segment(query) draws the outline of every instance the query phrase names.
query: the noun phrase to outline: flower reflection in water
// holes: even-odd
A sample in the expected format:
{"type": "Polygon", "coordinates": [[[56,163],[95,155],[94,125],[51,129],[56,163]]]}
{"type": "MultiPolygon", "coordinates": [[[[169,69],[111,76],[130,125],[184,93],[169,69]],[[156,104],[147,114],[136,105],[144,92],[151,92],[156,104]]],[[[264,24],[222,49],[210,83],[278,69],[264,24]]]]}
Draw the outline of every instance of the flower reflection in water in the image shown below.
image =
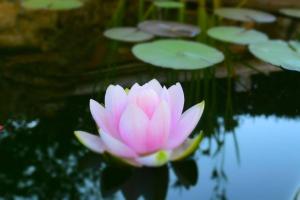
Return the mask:
{"type": "Polygon", "coordinates": [[[158,168],[135,168],[106,167],[103,171],[101,175],[101,192],[104,197],[112,196],[119,191],[121,191],[126,200],[133,200],[138,199],[142,197],[147,200],[166,199],[169,187],[170,181],[172,181],[170,177],[171,170],[173,170],[177,180],[175,181],[174,186],[179,187],[183,187],[187,189],[196,185],[198,180],[198,170],[196,162],[193,160],[187,160],[183,161],[177,162],[172,163],[170,167],[165,166],[158,168]]]}

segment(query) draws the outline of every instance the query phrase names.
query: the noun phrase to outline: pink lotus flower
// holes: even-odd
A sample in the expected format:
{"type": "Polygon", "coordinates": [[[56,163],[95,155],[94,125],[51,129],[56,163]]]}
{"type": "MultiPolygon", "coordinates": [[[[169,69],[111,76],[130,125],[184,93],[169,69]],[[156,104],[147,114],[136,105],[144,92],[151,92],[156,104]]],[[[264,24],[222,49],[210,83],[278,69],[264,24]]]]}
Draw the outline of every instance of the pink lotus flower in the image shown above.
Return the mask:
{"type": "Polygon", "coordinates": [[[94,100],[90,100],[90,109],[93,117],[99,129],[100,137],[95,135],[80,131],[75,131],[75,134],[79,141],[92,151],[100,154],[106,152],[134,166],[160,166],[165,164],[169,161],[179,160],[189,155],[196,150],[202,138],[202,133],[192,139],[188,138],[196,126],[200,119],[204,108],[204,102],[198,104],[185,111],[182,115],[184,104],[184,92],[179,82],[169,88],[163,87],[155,79],[141,86],[135,83],[130,90],[124,90],[120,85],[110,85],[106,91],[105,100],[105,108],[94,100]]]}

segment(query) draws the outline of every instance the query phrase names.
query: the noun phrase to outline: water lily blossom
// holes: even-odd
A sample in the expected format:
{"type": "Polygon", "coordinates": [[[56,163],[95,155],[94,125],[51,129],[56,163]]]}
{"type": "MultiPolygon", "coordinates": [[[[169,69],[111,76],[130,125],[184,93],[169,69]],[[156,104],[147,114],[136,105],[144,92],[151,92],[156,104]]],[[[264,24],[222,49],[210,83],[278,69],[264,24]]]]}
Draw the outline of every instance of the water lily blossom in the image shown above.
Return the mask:
{"type": "Polygon", "coordinates": [[[147,83],[141,86],[137,83],[132,86],[130,90],[124,89],[118,85],[111,85],[107,88],[105,96],[105,107],[93,100],[90,100],[90,110],[99,131],[99,136],[81,131],[75,131],[75,135],[81,143],[94,152],[101,154],[105,152],[110,154],[129,164],[136,166],[146,166],[153,167],[165,165],[168,161],[174,161],[182,159],[194,152],[198,146],[202,138],[202,133],[192,139],[188,137],[194,130],[200,119],[204,109],[204,101],[183,112],[184,102],[184,94],[180,82],[168,88],[162,87],[158,81],[154,79],[147,83]]]}

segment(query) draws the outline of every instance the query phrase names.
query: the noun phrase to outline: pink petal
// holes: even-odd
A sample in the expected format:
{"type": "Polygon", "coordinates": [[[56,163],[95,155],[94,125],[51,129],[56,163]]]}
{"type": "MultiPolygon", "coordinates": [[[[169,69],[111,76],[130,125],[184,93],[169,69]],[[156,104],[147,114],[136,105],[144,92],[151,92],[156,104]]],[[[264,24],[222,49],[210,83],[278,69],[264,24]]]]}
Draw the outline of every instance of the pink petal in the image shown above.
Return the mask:
{"type": "Polygon", "coordinates": [[[100,130],[100,135],[104,144],[109,152],[114,155],[118,157],[130,158],[134,158],[137,157],[137,154],[129,147],[125,144],[111,136],[111,135],[104,132],[105,131],[100,130]]]}
{"type": "Polygon", "coordinates": [[[142,89],[142,87],[137,83],[135,83],[131,88],[128,94],[128,104],[132,103],[135,104],[136,104],[137,98],[137,97],[139,94],[139,93],[142,89]]]}
{"type": "Polygon", "coordinates": [[[184,104],[184,93],[180,83],[176,83],[178,84],[172,86],[168,89],[169,93],[170,101],[170,105],[172,113],[172,125],[174,128],[174,125],[178,123],[178,121],[180,118],[183,110],[184,104]]]}
{"type": "Polygon", "coordinates": [[[177,147],[183,143],[186,139],[192,132],[194,130],[200,119],[204,109],[204,102],[202,102],[192,107],[183,113],[179,122],[174,132],[170,134],[169,140],[167,146],[168,149],[172,149],[177,147]]]}
{"type": "Polygon", "coordinates": [[[170,97],[169,92],[166,87],[162,87],[164,88],[162,89],[160,95],[160,99],[166,101],[169,105],[170,103],[170,97]]]}
{"type": "Polygon", "coordinates": [[[149,152],[151,152],[162,149],[165,146],[169,136],[171,119],[170,109],[168,105],[165,101],[161,101],[160,105],[159,105],[154,113],[152,118],[150,121],[148,129],[147,146],[149,152]]]}
{"type": "Polygon", "coordinates": [[[114,86],[115,85],[111,85],[107,88],[105,96],[105,105],[106,109],[110,110],[111,111],[118,111],[119,107],[123,107],[122,103],[123,104],[126,103],[127,97],[127,95],[125,91],[122,87],[118,85],[114,86]]]}
{"type": "Polygon", "coordinates": [[[161,93],[162,87],[159,82],[155,79],[152,80],[147,83],[145,83],[142,87],[145,89],[151,89],[155,91],[158,95],[161,93]]]}
{"type": "Polygon", "coordinates": [[[112,120],[114,122],[114,126],[118,126],[121,115],[125,108],[127,103],[127,95],[125,91],[121,86],[117,85],[116,86],[110,85],[106,91],[105,98],[105,107],[107,111],[107,112],[111,113],[111,118],[108,120],[112,120]]]}
{"type": "Polygon", "coordinates": [[[105,109],[97,102],[91,99],[90,100],[90,109],[92,116],[98,127],[99,128],[103,129],[105,132],[109,132],[109,126],[107,122],[107,118],[105,113],[105,109]]]}
{"type": "Polygon", "coordinates": [[[93,151],[94,152],[99,153],[103,153],[105,149],[104,145],[102,141],[99,136],[94,135],[86,132],[80,131],[75,131],[74,133],[78,140],[85,146],[89,149],[93,151]]]}
{"type": "Polygon", "coordinates": [[[149,122],[149,120],[146,114],[137,106],[133,104],[130,104],[125,110],[121,117],[119,126],[120,134],[124,142],[137,152],[137,153],[142,154],[147,152],[145,144],[146,144],[147,129],[149,122]]]}
{"type": "Polygon", "coordinates": [[[148,90],[142,90],[138,96],[137,95],[137,100],[136,102],[139,107],[147,114],[148,118],[151,118],[156,108],[159,103],[159,98],[155,91],[151,89],[146,89],[148,90]]]}

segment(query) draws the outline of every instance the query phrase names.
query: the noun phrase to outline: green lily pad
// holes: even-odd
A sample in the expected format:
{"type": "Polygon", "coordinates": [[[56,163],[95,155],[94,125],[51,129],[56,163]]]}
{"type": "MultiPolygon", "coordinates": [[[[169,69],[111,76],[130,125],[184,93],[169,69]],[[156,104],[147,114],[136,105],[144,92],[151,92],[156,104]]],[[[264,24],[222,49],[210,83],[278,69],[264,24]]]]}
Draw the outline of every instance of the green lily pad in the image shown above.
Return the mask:
{"type": "Polygon", "coordinates": [[[80,7],[84,4],[81,1],[77,0],[25,0],[22,2],[22,6],[27,9],[36,9],[55,10],[64,10],[75,9],[80,7]]]}
{"type": "Polygon", "coordinates": [[[300,9],[292,8],[284,8],[279,10],[280,12],[281,13],[287,16],[296,18],[300,18],[300,9]]]}
{"type": "Polygon", "coordinates": [[[139,44],[134,46],[132,50],[133,54],[139,59],[145,62],[159,67],[186,70],[192,70],[205,68],[214,65],[223,61],[224,60],[224,56],[221,52],[214,48],[201,43],[191,41],[168,39],[170,40],[160,40],[148,43],[139,44]]]}
{"type": "Polygon", "coordinates": [[[255,56],[260,59],[266,62],[273,64],[273,65],[282,67],[286,69],[291,70],[300,71],[300,43],[296,41],[284,42],[286,41],[278,40],[269,40],[271,41],[266,41],[261,43],[251,44],[249,47],[250,52],[255,56]]]}
{"type": "Polygon", "coordinates": [[[146,32],[157,36],[168,37],[194,37],[200,33],[200,31],[199,27],[191,25],[174,22],[167,21],[153,20],[149,20],[151,21],[146,21],[142,22],[138,25],[139,29],[140,29],[146,32]]]}
{"type": "Polygon", "coordinates": [[[223,17],[228,19],[246,22],[269,23],[274,22],[276,19],[276,17],[268,13],[251,9],[243,8],[220,8],[215,10],[215,14],[221,17],[223,17]]]}
{"type": "Polygon", "coordinates": [[[153,38],[154,37],[153,35],[139,30],[139,29],[132,27],[116,27],[118,28],[113,28],[105,31],[104,34],[105,37],[115,40],[127,42],[139,42],[149,40],[153,38]]]}
{"type": "Polygon", "coordinates": [[[229,26],[222,26],[218,27],[215,27],[208,30],[208,35],[213,38],[219,40],[226,42],[228,42],[242,45],[246,45],[254,43],[261,42],[268,40],[268,36],[265,34],[261,32],[254,30],[248,30],[244,28],[229,26]]]}
{"type": "Polygon", "coordinates": [[[156,1],[155,0],[154,5],[160,8],[171,9],[178,9],[184,7],[184,3],[180,2],[172,1],[156,1]]]}

